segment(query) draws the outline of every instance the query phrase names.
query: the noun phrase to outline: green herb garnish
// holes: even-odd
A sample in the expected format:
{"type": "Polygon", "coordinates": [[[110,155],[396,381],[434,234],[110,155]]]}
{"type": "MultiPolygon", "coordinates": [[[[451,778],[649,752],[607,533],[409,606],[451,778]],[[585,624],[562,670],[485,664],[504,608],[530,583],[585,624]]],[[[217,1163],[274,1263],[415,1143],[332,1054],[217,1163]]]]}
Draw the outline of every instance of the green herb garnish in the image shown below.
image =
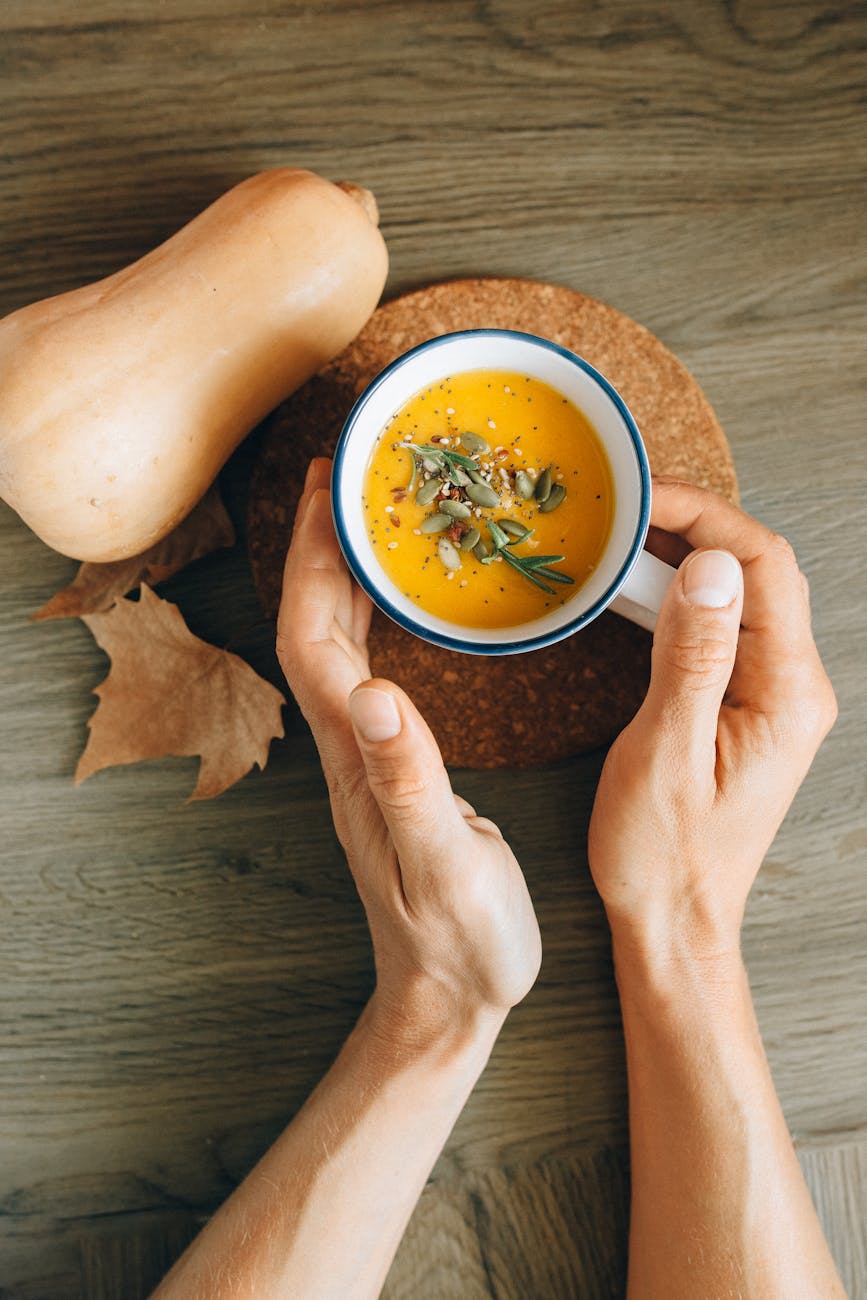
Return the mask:
{"type": "Polygon", "coordinates": [[[442,457],[447,463],[457,464],[464,468],[478,469],[478,461],[470,457],[452,450],[430,444],[425,444],[420,446],[413,444],[406,444],[414,451],[421,456],[428,459],[434,460],[438,457],[442,457]]]}
{"type": "MultiPolygon", "coordinates": [[[[406,491],[411,492],[416,484],[420,468],[426,470],[432,479],[446,480],[463,491],[469,502],[468,509],[475,505],[494,506],[498,500],[496,490],[480,473],[478,459],[439,445],[402,442],[393,445],[409,452],[413,460],[412,475],[406,491]],[[489,498],[477,499],[483,486],[489,498]]],[[[461,549],[471,549],[482,564],[490,564],[499,556],[529,581],[549,595],[556,594],[548,582],[573,585],[573,578],[550,567],[564,560],[564,555],[517,556],[511,548],[528,540],[533,534],[533,530],[526,530],[512,537],[493,519],[486,519],[493,544],[493,554],[482,556],[478,551],[485,546],[478,537],[472,548],[461,545],[461,549]]],[[[451,512],[460,501],[453,498],[451,503],[445,502],[441,511],[426,517],[421,526],[421,531],[427,533],[442,532],[447,525],[455,522],[451,512]]],[[[515,520],[503,520],[513,531],[520,526],[515,520]]],[[[546,470],[547,480],[550,496],[550,470],[546,470]]],[[[478,530],[473,527],[467,530],[477,534],[478,530]]],[[[559,492],[565,497],[565,490],[560,487],[559,492]]],[[[445,491],[441,495],[446,498],[449,492],[445,491]]],[[[545,508],[537,500],[538,508],[545,508]]]]}
{"type": "Polygon", "coordinates": [[[554,589],[546,584],[550,581],[572,585],[575,579],[550,567],[550,565],[564,561],[564,555],[517,556],[510,548],[521,542],[526,541],[532,534],[533,529],[518,539],[510,539],[494,520],[486,520],[494,547],[492,555],[481,560],[482,564],[491,564],[499,553],[504,560],[532,583],[549,594],[555,594],[554,589]]]}
{"type": "Polygon", "coordinates": [[[466,479],[461,479],[458,473],[459,468],[465,470],[478,468],[478,461],[460,453],[430,444],[418,445],[410,443],[405,443],[401,445],[410,451],[414,459],[413,477],[410,488],[414,483],[419,463],[426,461],[434,466],[440,473],[445,473],[454,486],[462,486],[466,479]]]}

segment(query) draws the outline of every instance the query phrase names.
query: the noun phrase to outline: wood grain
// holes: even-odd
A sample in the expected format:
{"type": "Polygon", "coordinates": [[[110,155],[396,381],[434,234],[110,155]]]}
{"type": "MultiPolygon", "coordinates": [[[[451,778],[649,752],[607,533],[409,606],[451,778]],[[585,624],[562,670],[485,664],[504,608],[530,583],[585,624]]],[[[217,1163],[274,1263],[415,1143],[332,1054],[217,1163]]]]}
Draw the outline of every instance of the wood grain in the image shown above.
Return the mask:
{"type": "MultiPolygon", "coordinates": [[[[862,631],[864,608],[865,210],[864,5],[817,0],[581,5],[511,0],[324,0],[316,5],[270,0],[35,0],[0,6],[0,312],[109,272],[147,250],[238,178],[286,161],[369,185],[377,194],[392,261],[389,293],[455,275],[519,275],[558,282],[609,302],[657,333],[697,377],[731,440],[746,507],[792,538],[811,583],[816,631],[840,699],[841,715],[770,853],[748,907],[744,946],[776,1083],[851,1295],[867,1295],[863,1187],[867,1058],[864,1026],[865,704],[862,631]]],[[[373,973],[364,921],[332,832],[316,752],[295,710],[268,767],[210,806],[183,806],[195,764],[179,759],[101,774],[77,791],[70,783],[105,662],[82,625],[26,620],[75,569],[0,509],[0,982],[0,1297],[47,1300],[143,1294],[169,1255],[232,1187],[296,1109],[335,1052],[368,993],[373,973]]],[[[389,1297],[531,1300],[622,1295],[626,1186],[623,1054],[606,927],[587,873],[584,840],[601,754],[535,772],[455,773],[457,788],[502,825],[525,868],[543,928],[546,955],[538,986],[514,1015],[436,1170],[388,1280],[389,1297]]],[[[276,665],[242,550],[212,557],[168,585],[197,634],[235,649],[276,680],[276,665]]],[[[238,524],[255,443],[250,441],[223,477],[238,524]]]]}

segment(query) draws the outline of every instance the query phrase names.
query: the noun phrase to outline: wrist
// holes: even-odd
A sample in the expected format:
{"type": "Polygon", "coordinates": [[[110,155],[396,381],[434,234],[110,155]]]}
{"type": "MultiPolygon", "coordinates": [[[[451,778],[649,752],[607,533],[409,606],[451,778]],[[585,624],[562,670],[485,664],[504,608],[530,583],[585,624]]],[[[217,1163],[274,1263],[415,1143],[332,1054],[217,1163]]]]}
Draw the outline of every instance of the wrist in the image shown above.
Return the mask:
{"type": "Polygon", "coordinates": [[[711,965],[740,960],[740,933],[743,916],[743,905],[728,897],[718,881],[711,880],[707,872],[682,872],[657,866],[648,868],[648,874],[657,879],[657,888],[647,890],[640,900],[629,906],[618,906],[609,900],[604,901],[615,950],[641,964],[664,965],[670,960],[711,965]]]}
{"type": "Polygon", "coordinates": [[[448,1067],[459,1061],[480,1062],[479,1071],[484,1067],[505,1019],[506,1012],[480,1006],[467,999],[462,1000],[434,980],[421,976],[409,976],[396,981],[379,981],[359,1023],[377,1049],[394,1062],[408,1062],[422,1059],[448,1067]]]}
{"type": "Polygon", "coordinates": [[[739,927],[721,926],[710,918],[693,913],[688,915],[610,918],[616,979],[621,998],[649,998],[666,1000],[683,995],[703,1002],[708,998],[715,1001],[743,987],[746,978],[739,942],[739,927]]]}

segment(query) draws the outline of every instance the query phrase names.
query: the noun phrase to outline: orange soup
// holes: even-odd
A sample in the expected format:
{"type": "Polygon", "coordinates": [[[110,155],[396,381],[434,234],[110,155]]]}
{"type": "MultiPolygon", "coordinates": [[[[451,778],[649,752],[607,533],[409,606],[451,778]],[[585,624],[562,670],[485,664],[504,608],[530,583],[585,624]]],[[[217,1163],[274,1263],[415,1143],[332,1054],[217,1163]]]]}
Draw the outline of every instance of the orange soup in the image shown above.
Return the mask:
{"type": "Polygon", "coordinates": [[[606,453],[591,423],[575,405],[544,382],[509,371],[477,370],[451,376],[416,393],[391,419],[374,446],[365,474],[363,505],[368,534],[381,566],[406,597],[429,613],[464,626],[494,628],[524,624],[573,598],[594,570],[606,547],[614,511],[613,480],[606,453]]]}

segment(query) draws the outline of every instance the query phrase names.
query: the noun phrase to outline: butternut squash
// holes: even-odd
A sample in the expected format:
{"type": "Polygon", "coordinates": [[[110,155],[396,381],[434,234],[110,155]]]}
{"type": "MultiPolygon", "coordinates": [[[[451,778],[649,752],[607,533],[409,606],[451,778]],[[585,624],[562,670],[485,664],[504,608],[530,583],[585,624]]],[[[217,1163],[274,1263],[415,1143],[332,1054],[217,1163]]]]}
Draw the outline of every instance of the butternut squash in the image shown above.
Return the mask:
{"type": "Polygon", "coordinates": [[[340,187],[306,171],[286,168],[259,173],[230,190],[167,241],[130,266],[98,282],[26,307],[0,321],[0,495],[50,547],[80,560],[113,561],[143,552],[171,530],[197,504],[236,445],[269,411],[351,341],[374,310],[386,279],[387,255],[372,194],[353,185],[340,187]]]}

